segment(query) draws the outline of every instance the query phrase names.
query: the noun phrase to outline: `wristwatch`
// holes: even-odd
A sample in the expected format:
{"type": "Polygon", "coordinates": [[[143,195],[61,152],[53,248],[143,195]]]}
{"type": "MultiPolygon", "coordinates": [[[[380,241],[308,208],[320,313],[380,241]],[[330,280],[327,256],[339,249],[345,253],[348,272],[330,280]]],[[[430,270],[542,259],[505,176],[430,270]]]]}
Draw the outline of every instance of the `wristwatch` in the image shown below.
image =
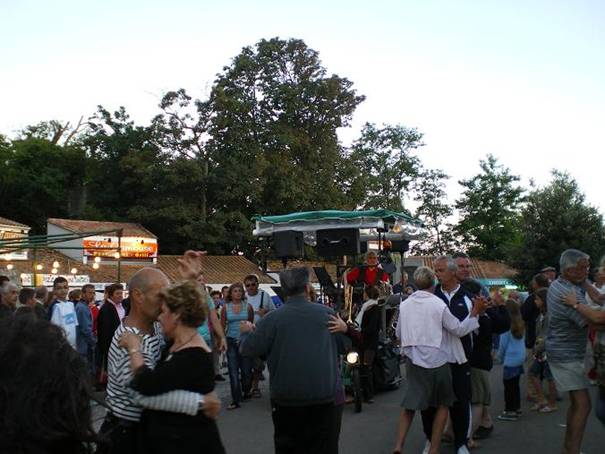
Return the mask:
{"type": "Polygon", "coordinates": [[[198,410],[202,410],[204,406],[205,400],[203,395],[199,395],[198,404],[198,410]]]}
{"type": "Polygon", "coordinates": [[[577,311],[577,309],[580,304],[579,303],[575,303],[577,304],[574,304],[573,309],[577,311]]]}

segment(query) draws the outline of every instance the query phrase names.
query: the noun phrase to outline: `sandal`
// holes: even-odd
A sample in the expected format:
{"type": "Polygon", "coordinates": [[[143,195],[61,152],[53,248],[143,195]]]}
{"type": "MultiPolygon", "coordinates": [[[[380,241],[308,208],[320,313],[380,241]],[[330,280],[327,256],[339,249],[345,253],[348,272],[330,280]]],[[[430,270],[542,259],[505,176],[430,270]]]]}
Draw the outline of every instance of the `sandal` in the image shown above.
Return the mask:
{"type": "Polygon", "coordinates": [[[232,402],[227,408],[227,410],[232,410],[237,409],[241,407],[240,404],[232,402]]]}
{"type": "Polygon", "coordinates": [[[543,403],[536,403],[529,409],[532,411],[539,411],[547,405],[544,401],[543,403]]]}
{"type": "Polygon", "coordinates": [[[467,445],[468,449],[477,449],[481,447],[481,444],[472,438],[468,441],[467,445]]]}
{"type": "Polygon", "coordinates": [[[552,407],[547,404],[546,404],[538,411],[541,413],[549,413],[553,412],[557,410],[557,407],[555,406],[552,407]]]}

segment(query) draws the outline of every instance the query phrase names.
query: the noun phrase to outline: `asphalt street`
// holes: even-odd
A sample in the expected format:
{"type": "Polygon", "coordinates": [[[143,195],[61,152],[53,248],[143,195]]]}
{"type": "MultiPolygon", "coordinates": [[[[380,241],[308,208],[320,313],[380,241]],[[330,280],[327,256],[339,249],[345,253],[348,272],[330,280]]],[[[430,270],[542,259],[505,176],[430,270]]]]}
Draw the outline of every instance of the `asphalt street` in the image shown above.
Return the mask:
{"type": "MultiPolygon", "coordinates": [[[[558,411],[550,414],[540,414],[530,411],[531,403],[523,401],[523,416],[516,422],[496,421],[495,417],[503,410],[503,392],[501,367],[496,365],[491,375],[493,404],[491,413],[495,424],[495,429],[490,438],[481,441],[481,446],[471,452],[479,454],[522,453],[543,454],[560,453],[565,429],[565,415],[568,404],[566,395],[560,403],[558,411]]],[[[354,413],[352,405],[347,405],[344,412],[340,442],[340,453],[369,454],[391,454],[395,438],[401,398],[401,390],[377,394],[374,404],[365,405],[362,412],[358,414],[354,413]]],[[[241,409],[223,412],[220,418],[219,425],[224,444],[228,453],[239,454],[265,454],[273,452],[271,416],[269,402],[265,392],[262,398],[245,403],[241,409]]],[[[591,414],[585,435],[582,451],[588,454],[605,454],[605,429],[595,417],[591,414]]],[[[403,453],[421,453],[425,442],[421,426],[420,414],[415,419],[403,453]]],[[[219,389],[225,403],[229,403],[229,385],[221,382],[219,389]]],[[[454,449],[452,445],[442,445],[441,453],[453,453],[454,449]]],[[[594,398],[596,388],[591,389],[594,398]]],[[[521,392],[525,392],[524,385],[521,392]]]]}
{"type": "MultiPolygon", "coordinates": [[[[542,454],[560,453],[565,429],[565,416],[568,404],[566,395],[560,403],[558,411],[550,414],[538,414],[529,410],[531,404],[523,399],[523,416],[516,422],[497,421],[495,417],[503,410],[503,390],[500,366],[496,366],[491,374],[493,404],[490,410],[496,427],[490,438],[481,441],[481,446],[471,452],[478,454],[523,453],[542,454]]],[[[344,412],[340,442],[340,453],[367,454],[391,454],[393,446],[400,408],[401,390],[396,390],[376,395],[375,403],[365,405],[361,414],[354,413],[352,405],[347,405],[344,412]]],[[[269,454],[273,452],[273,429],[268,394],[268,380],[261,383],[263,397],[244,403],[241,409],[227,411],[226,407],[230,401],[229,381],[217,382],[217,390],[225,406],[219,418],[219,429],[228,454],[269,454]]],[[[605,454],[605,429],[591,413],[584,439],[582,452],[586,454],[605,454]]],[[[418,414],[413,423],[404,452],[421,454],[424,444],[420,418],[418,414]]],[[[102,418],[104,411],[97,406],[94,413],[97,428],[102,418]]],[[[453,445],[443,444],[441,453],[454,453],[453,445]]],[[[590,389],[594,400],[596,388],[590,389]]],[[[525,393],[524,379],[521,392],[525,393]]]]}

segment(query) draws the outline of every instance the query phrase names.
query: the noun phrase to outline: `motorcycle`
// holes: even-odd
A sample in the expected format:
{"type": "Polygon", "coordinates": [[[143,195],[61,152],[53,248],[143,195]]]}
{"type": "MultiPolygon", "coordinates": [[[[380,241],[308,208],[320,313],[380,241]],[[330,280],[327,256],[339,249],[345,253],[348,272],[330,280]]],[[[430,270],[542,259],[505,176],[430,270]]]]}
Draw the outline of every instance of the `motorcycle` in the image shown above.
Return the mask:
{"type": "Polygon", "coordinates": [[[355,351],[351,351],[346,355],[345,360],[350,372],[351,386],[354,402],[354,409],[356,413],[362,412],[363,392],[361,384],[361,359],[359,354],[355,351]]]}

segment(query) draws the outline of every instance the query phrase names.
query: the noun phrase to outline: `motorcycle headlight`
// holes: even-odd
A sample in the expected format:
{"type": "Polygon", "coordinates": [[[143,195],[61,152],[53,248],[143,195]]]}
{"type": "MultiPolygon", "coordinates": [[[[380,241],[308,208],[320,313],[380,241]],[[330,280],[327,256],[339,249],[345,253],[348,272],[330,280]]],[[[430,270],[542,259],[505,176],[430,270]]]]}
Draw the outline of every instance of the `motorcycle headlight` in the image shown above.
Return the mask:
{"type": "Polygon", "coordinates": [[[346,356],[346,362],[349,364],[353,365],[359,362],[359,355],[358,353],[353,351],[354,352],[349,352],[346,356]]]}

